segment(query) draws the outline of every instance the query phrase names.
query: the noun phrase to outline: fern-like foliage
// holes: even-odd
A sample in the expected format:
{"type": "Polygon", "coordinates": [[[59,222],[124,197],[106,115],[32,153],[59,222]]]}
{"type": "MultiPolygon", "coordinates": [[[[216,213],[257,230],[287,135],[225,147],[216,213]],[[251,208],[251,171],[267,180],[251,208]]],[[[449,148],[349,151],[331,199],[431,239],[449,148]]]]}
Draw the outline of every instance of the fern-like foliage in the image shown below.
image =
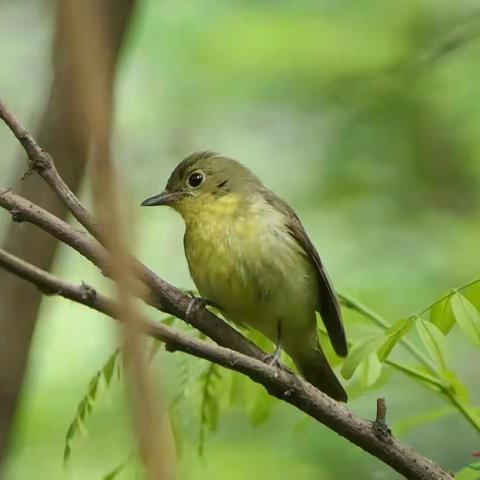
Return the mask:
{"type": "MultiPolygon", "coordinates": [[[[403,318],[391,323],[367,307],[348,297],[341,297],[345,308],[357,312],[364,321],[376,327],[369,338],[351,338],[349,356],[345,359],[338,358],[333,350],[324,328],[319,326],[320,342],[332,366],[340,366],[342,375],[348,382],[347,386],[350,398],[360,396],[388,381],[391,375],[400,372],[433,390],[446,398],[451,405],[434,412],[429,412],[407,419],[401,424],[395,425],[399,431],[405,431],[454,413],[461,413],[472,426],[480,431],[480,410],[470,402],[467,388],[449,367],[447,334],[456,326],[473,346],[480,346],[480,279],[457,289],[452,290],[418,314],[403,318]],[[394,357],[399,345],[409,354],[406,363],[400,363],[394,357]],[[414,330],[422,345],[421,350],[409,336],[414,330]]],[[[220,416],[229,409],[237,408],[247,413],[255,426],[269,419],[277,402],[261,387],[241,374],[227,370],[215,364],[180,354],[169,358],[175,369],[173,393],[168,404],[168,410],[177,452],[181,453],[184,433],[192,432],[192,424],[198,423],[198,454],[203,456],[207,435],[217,430],[220,416]]],[[[113,377],[121,378],[122,372],[119,354],[117,349],[89,382],[86,394],[79,402],[75,416],[68,429],[65,442],[64,459],[66,463],[71,455],[73,441],[79,433],[85,430],[85,423],[91,414],[101,386],[110,387],[113,377]]],[[[265,351],[272,351],[273,345],[256,331],[248,330],[243,333],[265,351]]],[[[199,338],[205,339],[202,333],[169,316],[164,322],[199,338]]],[[[124,471],[131,457],[105,475],[104,480],[114,480],[124,471]]],[[[153,341],[148,359],[153,360],[159,351],[162,343],[153,341]]],[[[286,356],[282,359],[289,368],[295,368],[291,360],[286,356]]],[[[310,421],[304,419],[300,424],[302,429],[310,421]]]]}
{"type": "Polygon", "coordinates": [[[116,480],[121,473],[127,468],[132,461],[134,457],[134,453],[131,453],[127,458],[108,473],[101,479],[104,480],[116,480]]]}
{"type": "MultiPolygon", "coordinates": [[[[87,390],[85,394],[80,400],[76,409],[76,413],[69,426],[66,433],[63,456],[64,464],[67,464],[71,458],[73,442],[79,433],[86,433],[85,423],[92,413],[98,393],[102,386],[107,390],[111,385],[114,375],[120,381],[122,377],[122,364],[120,356],[120,349],[116,349],[109,357],[105,363],[93,376],[89,381],[87,390]]],[[[149,359],[151,362],[157,354],[163,343],[154,341],[150,350],[149,359]]],[[[176,320],[174,316],[169,316],[161,321],[168,325],[172,325],[176,320]]]]}
{"type": "Polygon", "coordinates": [[[218,425],[219,411],[219,399],[216,390],[220,383],[221,378],[220,367],[216,364],[210,362],[200,380],[201,395],[200,408],[200,421],[198,443],[198,451],[199,455],[203,455],[205,442],[206,432],[209,431],[215,431],[218,425]]]}
{"type": "Polygon", "coordinates": [[[65,465],[70,460],[72,449],[72,444],[79,433],[85,433],[85,422],[92,413],[94,404],[102,384],[107,388],[111,385],[116,372],[118,380],[121,376],[121,364],[119,355],[120,351],[117,349],[108,359],[105,363],[95,374],[89,382],[87,391],[78,404],[75,416],[69,426],[66,433],[63,457],[65,465]]]}

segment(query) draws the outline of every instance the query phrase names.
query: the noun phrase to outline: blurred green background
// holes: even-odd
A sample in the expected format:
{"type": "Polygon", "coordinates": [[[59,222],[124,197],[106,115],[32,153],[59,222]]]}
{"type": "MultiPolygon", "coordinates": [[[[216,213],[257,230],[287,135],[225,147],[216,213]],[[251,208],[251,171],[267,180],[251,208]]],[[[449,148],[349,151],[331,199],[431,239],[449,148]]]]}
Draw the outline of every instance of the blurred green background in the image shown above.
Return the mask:
{"type": "MultiPolygon", "coordinates": [[[[211,149],[226,153],[251,167],[267,184],[295,207],[326,263],[337,288],[367,303],[393,321],[421,310],[446,291],[478,276],[480,157],[480,40],[480,12],[475,1],[410,0],[284,1],[143,0],[128,40],[118,78],[115,154],[134,213],[135,244],[138,255],[168,281],[185,288],[192,287],[182,249],[183,226],[180,218],[170,211],[135,208],[143,199],[161,190],[173,166],[192,150],[211,149]]],[[[122,385],[102,394],[87,425],[88,435],[75,440],[70,468],[63,470],[62,455],[65,432],[90,379],[116,347],[115,325],[96,314],[57,298],[44,299],[7,476],[8,480],[76,478],[98,480],[127,456],[134,446],[122,385]]],[[[234,405],[221,416],[217,431],[207,436],[203,457],[198,456],[198,390],[178,383],[186,362],[179,353],[160,356],[154,372],[163,391],[174,397],[179,387],[184,389],[179,477],[186,480],[217,479],[393,479],[399,476],[346,441],[286,405],[276,404],[271,414],[261,425],[254,425],[247,410],[234,405]]],[[[33,130],[48,93],[53,17],[49,3],[38,0],[4,0],[0,5],[0,97],[33,130]]],[[[471,462],[471,452],[480,449],[478,434],[457,413],[403,432],[402,439],[453,472],[471,462]]],[[[443,408],[445,404],[432,393],[396,372],[387,381],[353,401],[349,407],[363,416],[373,418],[376,397],[387,396],[390,422],[394,427],[409,417],[443,408]]],[[[480,398],[479,356],[454,330],[451,335],[451,364],[470,388],[477,405],[480,398]]],[[[104,283],[84,259],[62,248],[57,258],[56,273],[73,280],[104,283]]],[[[18,148],[8,131],[0,127],[2,183],[12,185],[18,148]]],[[[354,336],[368,335],[369,326],[347,316],[347,330],[354,336]]],[[[134,466],[118,478],[142,478],[134,466]]],[[[249,387],[249,395],[260,395],[260,389],[249,387]]],[[[190,373],[198,362],[188,360],[190,373]]],[[[2,228],[9,220],[2,211],[2,228]]]]}

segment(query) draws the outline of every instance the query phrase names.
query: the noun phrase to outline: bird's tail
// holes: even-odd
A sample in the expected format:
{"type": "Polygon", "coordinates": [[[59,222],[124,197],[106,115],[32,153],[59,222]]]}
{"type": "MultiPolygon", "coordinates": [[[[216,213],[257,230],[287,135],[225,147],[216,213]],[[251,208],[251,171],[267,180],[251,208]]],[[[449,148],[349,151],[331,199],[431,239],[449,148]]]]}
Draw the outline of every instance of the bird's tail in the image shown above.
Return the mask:
{"type": "Polygon", "coordinates": [[[348,399],[347,394],[328,362],[324,354],[319,347],[315,348],[306,348],[292,357],[297,367],[304,378],[314,386],[335,400],[343,402],[347,402],[348,399]]]}

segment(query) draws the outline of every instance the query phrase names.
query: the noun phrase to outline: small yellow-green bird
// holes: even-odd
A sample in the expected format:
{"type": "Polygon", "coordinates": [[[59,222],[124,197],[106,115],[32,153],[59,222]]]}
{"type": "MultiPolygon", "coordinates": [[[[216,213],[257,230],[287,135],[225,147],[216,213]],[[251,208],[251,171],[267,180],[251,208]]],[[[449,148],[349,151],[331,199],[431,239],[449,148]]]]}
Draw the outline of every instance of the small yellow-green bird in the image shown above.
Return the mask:
{"type": "Polygon", "coordinates": [[[316,311],[320,313],[334,350],[341,356],[347,356],[347,343],[340,310],[334,290],[318,254],[293,209],[265,186],[252,172],[240,163],[219,153],[206,151],[191,154],[176,167],[169,178],[165,191],[144,201],[143,206],[167,205],[180,212],[186,224],[184,246],[191,276],[205,302],[217,306],[233,323],[254,328],[262,333],[277,345],[274,359],[278,362],[280,346],[288,353],[305,379],[334,399],[347,402],[347,395],[327,361],[317,339],[316,311]]]}

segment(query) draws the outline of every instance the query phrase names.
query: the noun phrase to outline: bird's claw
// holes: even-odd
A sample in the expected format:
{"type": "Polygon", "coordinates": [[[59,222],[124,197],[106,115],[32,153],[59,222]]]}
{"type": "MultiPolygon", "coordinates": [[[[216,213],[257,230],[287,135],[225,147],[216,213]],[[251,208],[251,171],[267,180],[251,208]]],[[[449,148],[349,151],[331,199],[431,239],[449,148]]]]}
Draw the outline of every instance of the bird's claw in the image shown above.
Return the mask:
{"type": "Polygon", "coordinates": [[[188,323],[189,321],[189,317],[190,319],[192,314],[195,309],[205,308],[205,303],[201,301],[203,300],[201,299],[193,296],[186,310],[186,319],[188,323]]]}
{"type": "Polygon", "coordinates": [[[268,355],[265,359],[265,363],[270,366],[281,369],[285,368],[281,361],[281,354],[282,350],[280,342],[281,342],[282,327],[280,319],[277,324],[277,335],[274,354],[268,355]]]}
{"type": "Polygon", "coordinates": [[[196,297],[196,296],[192,294],[192,297],[188,306],[187,307],[185,317],[186,315],[186,321],[190,323],[189,320],[196,310],[198,310],[197,311],[206,307],[207,306],[215,306],[212,302],[205,298],[201,297],[196,297]]]}
{"type": "Polygon", "coordinates": [[[272,355],[268,355],[265,359],[265,363],[270,366],[277,368],[283,368],[283,365],[281,361],[281,349],[278,345],[272,355]]]}

